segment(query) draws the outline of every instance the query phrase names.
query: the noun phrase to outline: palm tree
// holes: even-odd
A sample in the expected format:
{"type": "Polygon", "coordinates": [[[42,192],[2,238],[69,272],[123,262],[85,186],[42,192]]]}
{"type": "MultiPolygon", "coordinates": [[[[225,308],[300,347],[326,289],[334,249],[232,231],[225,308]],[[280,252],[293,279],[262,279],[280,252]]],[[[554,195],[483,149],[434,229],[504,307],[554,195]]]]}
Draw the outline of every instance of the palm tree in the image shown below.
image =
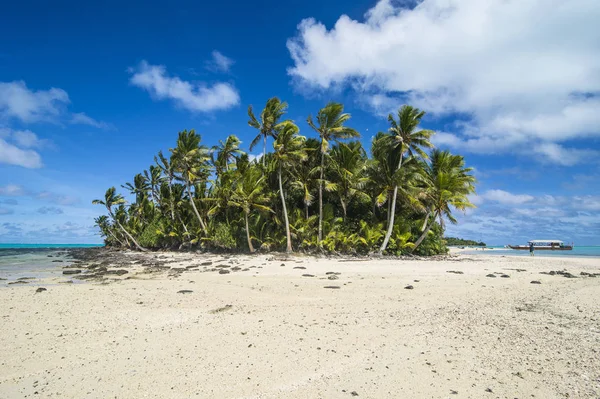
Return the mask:
{"type": "Polygon", "coordinates": [[[278,131],[277,139],[274,142],[274,162],[277,169],[279,189],[282,204],[285,223],[287,242],[286,252],[292,252],[292,246],[290,228],[286,203],[283,188],[282,179],[283,169],[287,170],[292,168],[299,162],[303,161],[307,157],[304,148],[305,137],[298,135],[299,129],[293,122],[286,122],[278,131]]]}
{"type": "Polygon", "coordinates": [[[109,219],[106,215],[102,215],[94,219],[95,225],[99,227],[102,235],[106,237],[108,242],[108,237],[110,236],[116,240],[122,247],[127,247],[116,235],[113,231],[113,226],[110,225],[109,219]]]}
{"type": "MultiPolygon", "coordinates": [[[[157,156],[154,157],[155,162],[165,175],[166,176],[169,193],[169,198],[173,197],[172,196],[172,190],[171,188],[174,177],[174,172],[172,162],[163,155],[162,151],[159,151],[157,156]]],[[[171,221],[175,221],[174,206],[172,202],[170,202],[171,221]]]]}
{"type": "Polygon", "coordinates": [[[198,181],[207,179],[206,165],[209,158],[208,149],[204,146],[200,145],[201,138],[193,129],[189,131],[185,130],[179,133],[176,147],[170,150],[172,153],[172,159],[173,169],[180,174],[179,179],[184,181],[191,205],[205,235],[207,234],[207,228],[196,206],[191,190],[191,186],[196,184],[198,181]]]}
{"type": "Polygon", "coordinates": [[[343,212],[343,220],[346,221],[347,211],[347,207],[354,198],[368,201],[371,197],[363,190],[370,178],[365,175],[366,167],[366,154],[360,142],[356,141],[347,144],[341,143],[333,147],[331,154],[331,166],[330,171],[332,181],[327,184],[326,188],[330,191],[337,192],[343,212]]]}
{"type": "MultiPolygon", "coordinates": [[[[398,112],[398,122],[391,113],[388,117],[388,120],[391,125],[387,135],[382,138],[386,145],[388,151],[397,154],[398,160],[397,171],[401,168],[404,155],[406,153],[410,156],[417,154],[426,160],[427,154],[423,151],[422,147],[430,148],[433,147],[429,139],[435,132],[428,130],[417,130],[425,112],[408,105],[403,105],[398,112]]],[[[379,253],[382,254],[386,249],[393,230],[398,189],[398,184],[396,184],[393,192],[390,212],[388,216],[388,228],[379,253]]]]}
{"type": "Polygon", "coordinates": [[[249,223],[249,216],[252,209],[273,212],[267,205],[269,201],[269,197],[264,193],[265,177],[257,166],[251,166],[241,173],[235,185],[229,204],[231,206],[237,207],[242,209],[244,216],[248,246],[251,253],[255,252],[251,239],[249,223]]]}
{"type": "Polygon", "coordinates": [[[144,176],[147,184],[148,184],[152,199],[157,202],[158,205],[161,206],[160,195],[160,186],[164,179],[161,168],[158,166],[150,165],[149,170],[144,170],[144,176]]]}
{"type": "Polygon", "coordinates": [[[123,232],[135,245],[138,249],[142,251],[146,251],[146,249],[140,246],[130,233],[125,229],[121,223],[115,216],[111,208],[116,205],[121,205],[125,203],[125,200],[122,195],[116,193],[115,187],[111,187],[106,191],[104,200],[97,199],[92,201],[92,204],[97,204],[104,205],[107,209],[109,214],[123,232]]]}
{"type": "Polygon", "coordinates": [[[271,136],[271,137],[275,138],[280,124],[279,120],[285,113],[288,106],[286,102],[281,102],[276,96],[268,100],[265,107],[260,115],[260,121],[255,117],[251,104],[248,108],[248,115],[250,119],[248,125],[260,131],[250,145],[250,152],[259,143],[261,138],[263,139],[263,165],[266,165],[266,151],[267,137],[271,136]]]}
{"type": "Polygon", "coordinates": [[[322,239],[323,211],[323,190],[324,174],[325,158],[329,150],[330,141],[338,142],[338,140],[361,136],[357,131],[344,125],[352,116],[348,113],[343,113],[343,105],[339,103],[330,102],[317,113],[317,124],[314,123],[312,116],[307,117],[307,124],[318,133],[320,138],[321,144],[320,149],[321,155],[320,170],[319,193],[319,216],[318,241],[319,247],[322,239]]]}
{"type": "Polygon", "coordinates": [[[217,156],[213,163],[214,163],[218,174],[224,169],[229,172],[229,166],[232,161],[239,155],[243,153],[243,152],[239,147],[241,143],[240,139],[234,135],[229,135],[225,141],[219,140],[219,146],[213,146],[212,151],[216,152],[217,156]]]}
{"type": "Polygon", "coordinates": [[[427,226],[415,244],[413,251],[421,244],[438,217],[443,232],[444,228],[444,222],[443,218],[445,217],[453,224],[457,223],[451,211],[451,207],[463,211],[469,208],[476,207],[469,200],[468,195],[474,193],[475,189],[474,185],[476,181],[475,177],[469,173],[474,169],[465,167],[464,158],[458,155],[453,155],[447,151],[433,150],[431,154],[430,162],[425,164],[423,167],[427,183],[425,190],[430,207],[425,218],[425,226],[427,226]]]}
{"type": "Polygon", "coordinates": [[[141,174],[137,174],[134,176],[134,180],[133,184],[128,182],[121,187],[128,189],[130,193],[136,195],[136,203],[139,204],[143,201],[143,199],[147,197],[147,194],[150,189],[150,185],[148,183],[147,179],[141,174]]]}
{"type": "Polygon", "coordinates": [[[304,149],[307,156],[303,161],[296,163],[292,171],[294,177],[290,184],[295,189],[299,190],[302,196],[302,200],[305,210],[305,220],[309,220],[309,207],[314,199],[313,193],[318,182],[319,168],[318,151],[320,147],[320,143],[317,139],[309,138],[305,140],[304,149]]]}

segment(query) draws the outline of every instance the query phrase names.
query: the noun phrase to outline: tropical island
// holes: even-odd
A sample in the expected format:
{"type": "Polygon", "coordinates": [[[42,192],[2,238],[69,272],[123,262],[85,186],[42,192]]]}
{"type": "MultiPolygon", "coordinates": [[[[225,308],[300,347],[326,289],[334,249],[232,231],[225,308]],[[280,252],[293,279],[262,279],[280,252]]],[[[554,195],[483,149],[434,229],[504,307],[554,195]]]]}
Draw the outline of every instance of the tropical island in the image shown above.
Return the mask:
{"type": "Polygon", "coordinates": [[[243,251],[325,251],[331,253],[360,253],[435,255],[448,252],[444,238],[445,222],[457,223],[451,211],[475,207],[467,197],[475,191],[475,179],[462,156],[434,148],[430,140],[435,132],[419,128],[425,112],[408,105],[402,106],[395,115],[388,115],[389,129],[373,136],[369,153],[358,140],[360,133],[352,128],[351,117],[340,103],[331,102],[306,120],[313,131],[311,137],[303,136],[295,122],[286,118],[287,104],[274,97],[268,100],[258,116],[249,105],[248,124],[258,132],[249,147],[250,152],[262,143],[262,157],[252,157],[241,149],[239,137],[231,134],[211,149],[201,144],[201,136],[193,130],[179,132],[175,145],[167,155],[160,150],[149,168],[134,176],[133,181],[121,186],[136,198],[130,205],[114,186],[93,203],[105,206],[108,214],[95,219],[108,247],[134,248],[138,250],[200,248],[210,250],[243,251]],[[268,142],[272,140],[272,151],[268,150],[268,142]]]}

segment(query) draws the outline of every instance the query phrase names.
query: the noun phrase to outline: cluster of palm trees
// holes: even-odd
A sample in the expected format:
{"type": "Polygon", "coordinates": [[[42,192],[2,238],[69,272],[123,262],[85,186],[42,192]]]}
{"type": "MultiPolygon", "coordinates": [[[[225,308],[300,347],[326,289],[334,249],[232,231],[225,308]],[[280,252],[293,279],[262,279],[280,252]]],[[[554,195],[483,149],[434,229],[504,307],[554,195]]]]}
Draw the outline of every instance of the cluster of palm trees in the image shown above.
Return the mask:
{"type": "Polygon", "coordinates": [[[456,223],[452,210],[473,207],[467,196],[475,191],[475,179],[461,156],[434,149],[430,141],[434,132],[418,128],[425,112],[407,105],[400,108],[396,116],[388,115],[390,129],[373,137],[369,156],[358,139],[360,133],[348,126],[351,117],[339,103],[331,102],[319,111],[315,118],[309,115],[307,123],[318,135],[314,138],[305,138],[293,121],[284,119],[288,104],[272,97],[257,117],[249,106],[249,125],[259,132],[250,145],[250,151],[262,141],[263,153],[261,158],[252,158],[240,148],[241,141],[233,134],[210,149],[201,144],[201,137],[193,130],[180,132],[169,156],[159,152],[151,166],[122,187],[135,196],[135,201],[130,204],[112,187],[107,190],[104,199],[92,202],[106,206],[108,214],[95,219],[107,245],[139,249],[200,247],[208,249],[245,250],[319,250],[337,252],[373,252],[397,254],[407,253],[434,254],[447,251],[443,240],[445,220],[456,223]],[[273,152],[266,151],[269,138],[273,143],[273,152]]]}

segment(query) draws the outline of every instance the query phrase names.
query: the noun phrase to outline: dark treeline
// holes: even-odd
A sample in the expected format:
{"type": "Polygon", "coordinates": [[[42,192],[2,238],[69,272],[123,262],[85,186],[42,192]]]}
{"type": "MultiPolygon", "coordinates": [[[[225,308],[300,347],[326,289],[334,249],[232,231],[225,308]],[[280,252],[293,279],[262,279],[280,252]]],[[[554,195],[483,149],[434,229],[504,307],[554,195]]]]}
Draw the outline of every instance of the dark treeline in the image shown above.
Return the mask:
{"type": "Polygon", "coordinates": [[[389,115],[389,131],[376,134],[371,144],[370,156],[358,140],[360,134],[351,127],[350,115],[343,112],[343,104],[330,103],[306,121],[316,134],[310,138],[303,136],[294,122],[284,118],[288,104],[272,97],[258,116],[249,106],[249,125],[258,131],[250,147],[262,146],[263,156],[254,160],[240,148],[241,141],[233,134],[210,149],[201,144],[201,137],[193,130],[180,132],[175,145],[167,154],[160,152],[154,158],[155,163],[121,187],[135,195],[135,202],[128,205],[114,187],[107,189],[104,199],[93,201],[106,207],[109,215],[97,217],[96,222],[108,246],[145,250],[149,248],[201,248],[209,250],[288,250],[398,254],[413,253],[429,255],[447,252],[443,235],[446,221],[456,223],[451,210],[473,207],[467,196],[474,191],[475,180],[461,156],[434,149],[430,141],[434,132],[418,128],[424,112],[410,106],[402,106],[396,115],[389,115]],[[272,150],[268,152],[268,142],[272,142],[272,150]]]}
{"type": "Polygon", "coordinates": [[[482,242],[478,242],[473,240],[464,239],[452,237],[446,237],[445,240],[447,245],[452,246],[464,245],[467,246],[487,246],[486,243],[482,242]]]}

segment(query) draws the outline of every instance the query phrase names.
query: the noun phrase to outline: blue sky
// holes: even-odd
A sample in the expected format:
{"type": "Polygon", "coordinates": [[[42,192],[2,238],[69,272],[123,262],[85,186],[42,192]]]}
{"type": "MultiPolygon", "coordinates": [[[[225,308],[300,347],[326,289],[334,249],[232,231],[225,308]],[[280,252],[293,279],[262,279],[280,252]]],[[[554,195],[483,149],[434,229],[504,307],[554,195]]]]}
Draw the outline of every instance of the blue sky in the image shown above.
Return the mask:
{"type": "Polygon", "coordinates": [[[289,116],[299,124],[304,135],[312,136],[304,120],[330,100],[342,101],[366,144],[374,133],[387,129],[386,115],[406,102],[428,111],[423,127],[437,130],[435,145],[464,155],[479,179],[477,209],[459,215],[460,225],[449,227],[447,233],[499,245],[544,237],[600,246],[600,44],[600,4],[595,0],[540,0],[533,2],[490,0],[380,1],[206,2],[69,2],[13,2],[5,4],[0,15],[0,242],[100,243],[92,218],[103,212],[90,201],[102,195],[107,187],[124,183],[149,166],[157,151],[171,148],[179,130],[195,128],[209,147],[230,134],[237,134],[247,147],[255,133],[247,124],[246,106],[261,108],[269,97],[278,96],[289,103],[289,116]]]}

